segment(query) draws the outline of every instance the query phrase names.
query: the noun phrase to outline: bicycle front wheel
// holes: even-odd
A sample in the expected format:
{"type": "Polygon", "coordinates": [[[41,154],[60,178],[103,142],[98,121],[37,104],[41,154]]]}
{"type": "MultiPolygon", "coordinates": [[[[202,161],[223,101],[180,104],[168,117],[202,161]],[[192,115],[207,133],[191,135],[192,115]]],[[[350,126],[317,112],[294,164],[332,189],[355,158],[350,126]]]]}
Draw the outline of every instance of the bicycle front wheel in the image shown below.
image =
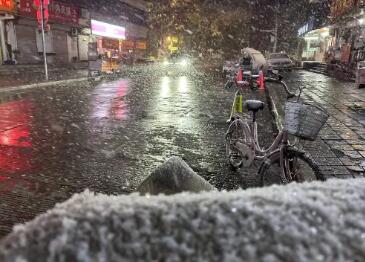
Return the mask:
{"type": "Polygon", "coordinates": [[[242,157],[240,152],[236,146],[236,142],[240,140],[242,137],[242,133],[239,129],[238,125],[232,125],[228,131],[227,133],[226,140],[226,151],[228,159],[229,164],[232,169],[236,169],[242,166],[243,162],[242,157]]]}
{"type": "Polygon", "coordinates": [[[311,157],[304,152],[294,148],[288,148],[284,154],[285,162],[287,166],[283,168],[285,168],[287,172],[285,177],[283,177],[282,170],[283,167],[280,166],[280,153],[276,154],[262,164],[259,171],[259,175],[261,180],[261,186],[267,186],[275,184],[284,184],[292,182],[298,182],[298,183],[314,181],[317,180],[324,181],[325,179],[324,175],[320,171],[319,167],[311,157]]]}

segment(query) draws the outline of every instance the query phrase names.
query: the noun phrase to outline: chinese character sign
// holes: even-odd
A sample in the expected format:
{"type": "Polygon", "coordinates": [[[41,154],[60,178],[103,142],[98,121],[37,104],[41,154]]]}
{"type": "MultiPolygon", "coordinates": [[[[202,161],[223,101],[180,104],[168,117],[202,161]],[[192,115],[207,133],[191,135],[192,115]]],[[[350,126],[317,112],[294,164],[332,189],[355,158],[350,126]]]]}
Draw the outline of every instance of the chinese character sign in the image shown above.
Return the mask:
{"type": "Polygon", "coordinates": [[[49,0],[34,0],[33,5],[33,6],[36,11],[36,15],[38,23],[38,26],[41,31],[42,27],[42,3],[43,5],[43,15],[44,29],[46,29],[46,31],[49,27],[48,20],[49,22],[49,11],[48,7],[49,3],[49,0]]]}
{"type": "MultiPolygon", "coordinates": [[[[60,2],[53,0],[44,0],[42,1],[48,3],[48,7],[49,21],[52,22],[64,24],[77,25],[79,24],[79,15],[80,11],[79,8],[73,5],[60,2]]],[[[37,11],[34,5],[34,0],[20,0],[20,14],[24,16],[33,17],[37,17],[37,11]]],[[[35,0],[38,1],[40,0],[35,0]]]]}
{"type": "Polygon", "coordinates": [[[15,0],[0,0],[0,11],[4,11],[13,12],[16,10],[16,5],[15,0]]]}

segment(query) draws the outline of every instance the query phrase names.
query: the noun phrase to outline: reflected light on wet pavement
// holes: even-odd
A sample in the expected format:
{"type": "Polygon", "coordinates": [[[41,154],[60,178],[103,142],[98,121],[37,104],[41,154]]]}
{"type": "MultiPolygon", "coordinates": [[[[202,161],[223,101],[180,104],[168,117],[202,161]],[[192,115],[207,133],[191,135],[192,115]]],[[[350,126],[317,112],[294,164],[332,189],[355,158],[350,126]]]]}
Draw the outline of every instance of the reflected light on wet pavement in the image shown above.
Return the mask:
{"type": "Polygon", "coordinates": [[[179,92],[183,95],[187,95],[189,91],[189,85],[188,80],[186,76],[183,76],[179,78],[179,92]]]}
{"type": "Polygon", "coordinates": [[[170,90],[170,82],[171,82],[170,78],[166,76],[162,78],[161,88],[160,97],[163,98],[167,98],[169,96],[170,90]]]}
{"type": "Polygon", "coordinates": [[[128,116],[127,106],[124,98],[127,94],[129,90],[128,81],[126,80],[120,80],[108,83],[104,83],[97,86],[96,87],[93,93],[94,97],[91,103],[92,109],[91,118],[95,120],[96,122],[102,119],[107,119],[126,120],[128,116]]]}
{"type": "MultiPolygon", "coordinates": [[[[196,72],[166,76],[151,65],[128,73],[120,80],[76,84],[54,88],[37,89],[1,100],[0,105],[0,238],[11,229],[14,224],[27,221],[36,215],[53,207],[55,203],[62,202],[74,194],[86,189],[107,194],[121,194],[130,192],[159,165],[172,156],[180,156],[200,175],[220,189],[234,189],[243,184],[242,179],[245,173],[232,173],[227,167],[224,136],[227,128],[226,120],[229,115],[235,90],[224,90],[222,79],[196,72]]],[[[357,91],[346,87],[341,83],[334,84],[327,78],[306,73],[294,73],[287,78],[290,87],[298,88],[298,84],[308,86],[303,97],[317,102],[329,110],[332,116],[324,130],[325,139],[340,139],[339,135],[353,136],[356,131],[358,136],[363,135],[363,126],[354,121],[360,115],[348,107],[344,109],[338,105],[344,104],[344,100],[361,106],[357,91]]],[[[264,145],[272,141],[271,119],[267,107],[258,116],[261,132],[259,136],[264,145]]],[[[243,97],[265,101],[265,92],[246,90],[243,97]]],[[[280,112],[285,96],[282,92],[271,92],[280,112]]],[[[313,144],[313,149],[324,148],[322,155],[331,156],[323,143],[313,144]]],[[[356,146],[356,150],[365,153],[359,139],[351,142],[356,146]]],[[[331,140],[324,140],[329,144],[336,146],[331,140]]],[[[350,153],[357,153],[348,145],[350,153]]],[[[341,166],[341,173],[345,167],[341,166]]]]}
{"type": "Polygon", "coordinates": [[[25,149],[31,149],[32,145],[31,141],[31,137],[32,106],[28,101],[20,100],[21,101],[16,101],[0,104],[0,171],[12,174],[19,172],[23,172],[31,169],[31,151],[25,149]]]}
{"type": "Polygon", "coordinates": [[[185,131],[191,133],[194,131],[190,128],[197,128],[198,123],[195,123],[193,118],[187,116],[191,109],[191,100],[194,98],[191,95],[190,88],[192,88],[192,84],[189,80],[187,76],[180,76],[178,77],[162,77],[160,83],[160,91],[158,99],[156,103],[150,105],[149,111],[153,114],[156,119],[153,126],[164,126],[175,125],[179,131],[185,131]]]}
{"type": "MultiPolygon", "coordinates": [[[[0,199],[4,197],[4,194],[21,189],[30,192],[34,190],[34,186],[23,173],[30,172],[33,167],[33,154],[31,137],[32,125],[32,104],[26,100],[19,100],[0,104],[0,173],[0,199]]],[[[12,205],[12,202],[7,202],[4,204],[12,205]]]]}

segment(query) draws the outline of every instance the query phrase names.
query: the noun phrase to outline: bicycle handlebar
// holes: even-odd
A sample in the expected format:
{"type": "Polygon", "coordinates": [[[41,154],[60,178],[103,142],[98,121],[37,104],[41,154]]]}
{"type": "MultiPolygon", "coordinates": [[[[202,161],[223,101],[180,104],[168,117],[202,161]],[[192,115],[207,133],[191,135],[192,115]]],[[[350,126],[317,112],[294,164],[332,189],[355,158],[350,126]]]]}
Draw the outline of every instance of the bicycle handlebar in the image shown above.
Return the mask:
{"type": "MultiPolygon", "coordinates": [[[[265,81],[270,82],[278,83],[282,85],[283,86],[289,100],[290,97],[291,98],[298,96],[296,94],[296,92],[292,92],[287,85],[282,79],[282,76],[274,74],[279,77],[277,78],[273,78],[271,77],[265,78],[265,81]]],[[[304,88],[299,88],[301,94],[304,88]]]]}
{"type": "MultiPolygon", "coordinates": [[[[269,71],[269,74],[273,75],[275,77],[265,77],[265,82],[272,82],[281,84],[283,86],[286,93],[288,99],[295,97],[298,97],[298,100],[300,97],[302,92],[305,87],[301,87],[299,88],[300,92],[298,96],[296,93],[296,91],[294,92],[291,91],[287,85],[282,79],[283,79],[282,75],[272,72],[274,71],[269,71]]],[[[259,75],[251,75],[251,77],[255,79],[259,77],[259,75]]],[[[235,78],[234,74],[233,76],[232,74],[230,77],[231,80],[235,78]]],[[[245,85],[245,83],[249,84],[249,82],[243,81],[246,82],[241,84],[245,85]]]]}

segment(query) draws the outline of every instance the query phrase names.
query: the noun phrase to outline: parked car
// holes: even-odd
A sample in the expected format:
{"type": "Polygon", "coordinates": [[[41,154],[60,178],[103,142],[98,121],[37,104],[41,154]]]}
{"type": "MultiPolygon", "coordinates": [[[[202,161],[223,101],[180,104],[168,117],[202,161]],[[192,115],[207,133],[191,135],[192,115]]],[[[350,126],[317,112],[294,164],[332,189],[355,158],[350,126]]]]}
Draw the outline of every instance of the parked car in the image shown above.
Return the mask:
{"type": "Polygon", "coordinates": [[[286,53],[272,53],[269,57],[268,61],[268,65],[271,69],[278,70],[292,70],[294,66],[294,63],[286,53]]]}

